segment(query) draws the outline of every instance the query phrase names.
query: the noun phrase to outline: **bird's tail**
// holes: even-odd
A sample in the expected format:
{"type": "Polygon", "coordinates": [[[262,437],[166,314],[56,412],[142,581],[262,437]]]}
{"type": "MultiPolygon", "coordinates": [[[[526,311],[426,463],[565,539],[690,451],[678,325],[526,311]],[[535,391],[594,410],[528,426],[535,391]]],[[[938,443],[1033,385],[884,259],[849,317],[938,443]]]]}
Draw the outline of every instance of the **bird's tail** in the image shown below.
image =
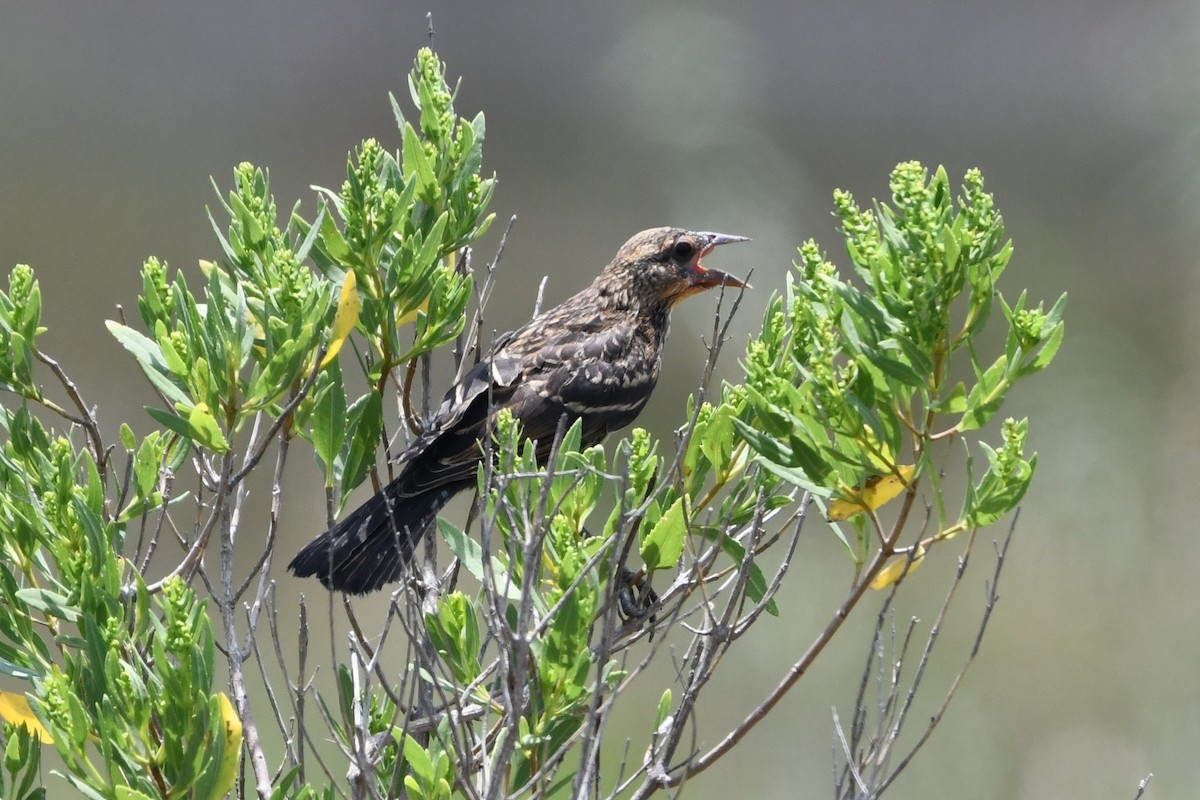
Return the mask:
{"type": "Polygon", "coordinates": [[[441,509],[460,487],[443,487],[400,499],[398,478],[329,530],[320,535],[302,549],[289,564],[290,571],[298,577],[316,576],[327,589],[354,594],[372,592],[401,577],[418,543],[441,509]]]}

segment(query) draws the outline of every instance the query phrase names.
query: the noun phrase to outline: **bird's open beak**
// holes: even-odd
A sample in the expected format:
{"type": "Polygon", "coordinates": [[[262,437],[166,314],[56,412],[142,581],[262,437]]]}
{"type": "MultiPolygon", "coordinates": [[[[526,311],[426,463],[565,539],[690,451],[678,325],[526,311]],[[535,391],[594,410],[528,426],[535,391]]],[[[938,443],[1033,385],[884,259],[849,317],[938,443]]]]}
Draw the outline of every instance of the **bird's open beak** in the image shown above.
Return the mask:
{"type": "Polygon", "coordinates": [[[723,285],[736,288],[740,288],[748,286],[743,281],[727,273],[717,270],[707,268],[700,264],[700,259],[707,255],[717,246],[725,244],[749,241],[748,237],[711,232],[700,232],[698,236],[707,237],[708,244],[703,247],[692,266],[689,276],[689,289],[696,291],[723,285]]]}

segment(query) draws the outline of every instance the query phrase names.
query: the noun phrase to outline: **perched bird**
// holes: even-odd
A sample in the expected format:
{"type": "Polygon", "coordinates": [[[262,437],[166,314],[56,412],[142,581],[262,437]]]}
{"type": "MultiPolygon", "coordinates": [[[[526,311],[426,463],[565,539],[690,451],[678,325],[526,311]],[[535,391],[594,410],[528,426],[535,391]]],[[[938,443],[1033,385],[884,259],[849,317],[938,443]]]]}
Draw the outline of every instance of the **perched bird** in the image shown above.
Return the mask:
{"type": "Polygon", "coordinates": [[[340,522],[305,546],[288,566],[297,577],[316,576],[328,589],[357,594],[373,591],[401,577],[416,546],[443,506],[457,493],[476,484],[477,467],[482,457],[481,440],[488,435],[492,420],[501,409],[508,409],[522,424],[523,436],[536,441],[539,460],[547,459],[561,418],[582,419],[582,443],[587,447],[634,420],[646,404],[659,375],[671,308],[684,298],[715,286],[744,287],[738,278],[701,266],[700,259],[719,245],[747,240],[739,236],[656,227],[631,237],[589,287],[520,328],[500,336],[489,353],[449,391],[426,431],[400,456],[396,478],[340,522]]]}

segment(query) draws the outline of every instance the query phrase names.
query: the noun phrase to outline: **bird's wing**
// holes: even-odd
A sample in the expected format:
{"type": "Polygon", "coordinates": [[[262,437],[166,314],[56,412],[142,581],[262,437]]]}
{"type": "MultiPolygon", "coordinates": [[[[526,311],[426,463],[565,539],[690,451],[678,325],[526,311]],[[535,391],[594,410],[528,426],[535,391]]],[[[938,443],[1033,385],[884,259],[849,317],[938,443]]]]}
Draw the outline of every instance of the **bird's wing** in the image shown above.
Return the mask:
{"type": "Polygon", "coordinates": [[[525,436],[540,441],[539,455],[545,457],[562,416],[582,419],[584,445],[599,442],[607,432],[628,423],[641,409],[653,387],[657,354],[648,352],[651,344],[630,325],[610,321],[605,326],[595,320],[551,329],[527,340],[518,338],[511,342],[507,352],[523,351],[522,370],[515,383],[515,390],[507,406],[522,423],[525,436]]]}
{"type": "Polygon", "coordinates": [[[616,324],[604,328],[579,322],[572,327],[535,325],[538,320],[498,341],[498,345],[449,391],[428,429],[402,457],[400,497],[411,496],[440,487],[473,482],[480,457],[479,441],[486,435],[491,419],[499,409],[507,409],[521,422],[524,435],[539,442],[539,457],[546,457],[562,416],[583,417],[583,442],[588,445],[598,442],[609,431],[622,426],[640,411],[654,384],[651,378],[648,384],[629,366],[631,350],[637,338],[632,327],[616,324]]]}
{"type": "Polygon", "coordinates": [[[425,432],[413,442],[400,459],[400,474],[396,480],[399,498],[411,497],[442,487],[448,487],[473,481],[480,456],[478,441],[484,435],[489,407],[501,405],[513,394],[511,386],[496,384],[491,375],[491,363],[485,360],[480,362],[457,384],[451,388],[425,432]]]}

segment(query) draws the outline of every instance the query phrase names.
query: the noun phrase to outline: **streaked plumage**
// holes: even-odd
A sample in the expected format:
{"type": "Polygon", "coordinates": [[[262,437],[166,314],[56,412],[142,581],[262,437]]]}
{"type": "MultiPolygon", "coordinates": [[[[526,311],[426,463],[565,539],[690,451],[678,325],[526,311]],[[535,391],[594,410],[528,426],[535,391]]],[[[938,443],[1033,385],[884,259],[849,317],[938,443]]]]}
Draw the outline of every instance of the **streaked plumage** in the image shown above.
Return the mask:
{"type": "Polygon", "coordinates": [[[631,423],[647,402],[660,373],[662,346],[668,333],[670,309],[681,299],[717,285],[744,286],[737,278],[701,266],[699,260],[717,245],[745,240],[737,236],[655,227],[632,237],[589,287],[515,331],[503,335],[473,369],[449,391],[427,429],[398,460],[399,475],[380,492],[304,548],[288,566],[299,577],[315,575],[328,589],[365,594],[401,577],[417,543],[445,503],[458,492],[474,485],[482,440],[497,410],[508,409],[522,423],[524,435],[538,442],[538,459],[546,458],[561,418],[582,419],[582,437],[585,447],[599,442],[610,432],[631,423]]]}

